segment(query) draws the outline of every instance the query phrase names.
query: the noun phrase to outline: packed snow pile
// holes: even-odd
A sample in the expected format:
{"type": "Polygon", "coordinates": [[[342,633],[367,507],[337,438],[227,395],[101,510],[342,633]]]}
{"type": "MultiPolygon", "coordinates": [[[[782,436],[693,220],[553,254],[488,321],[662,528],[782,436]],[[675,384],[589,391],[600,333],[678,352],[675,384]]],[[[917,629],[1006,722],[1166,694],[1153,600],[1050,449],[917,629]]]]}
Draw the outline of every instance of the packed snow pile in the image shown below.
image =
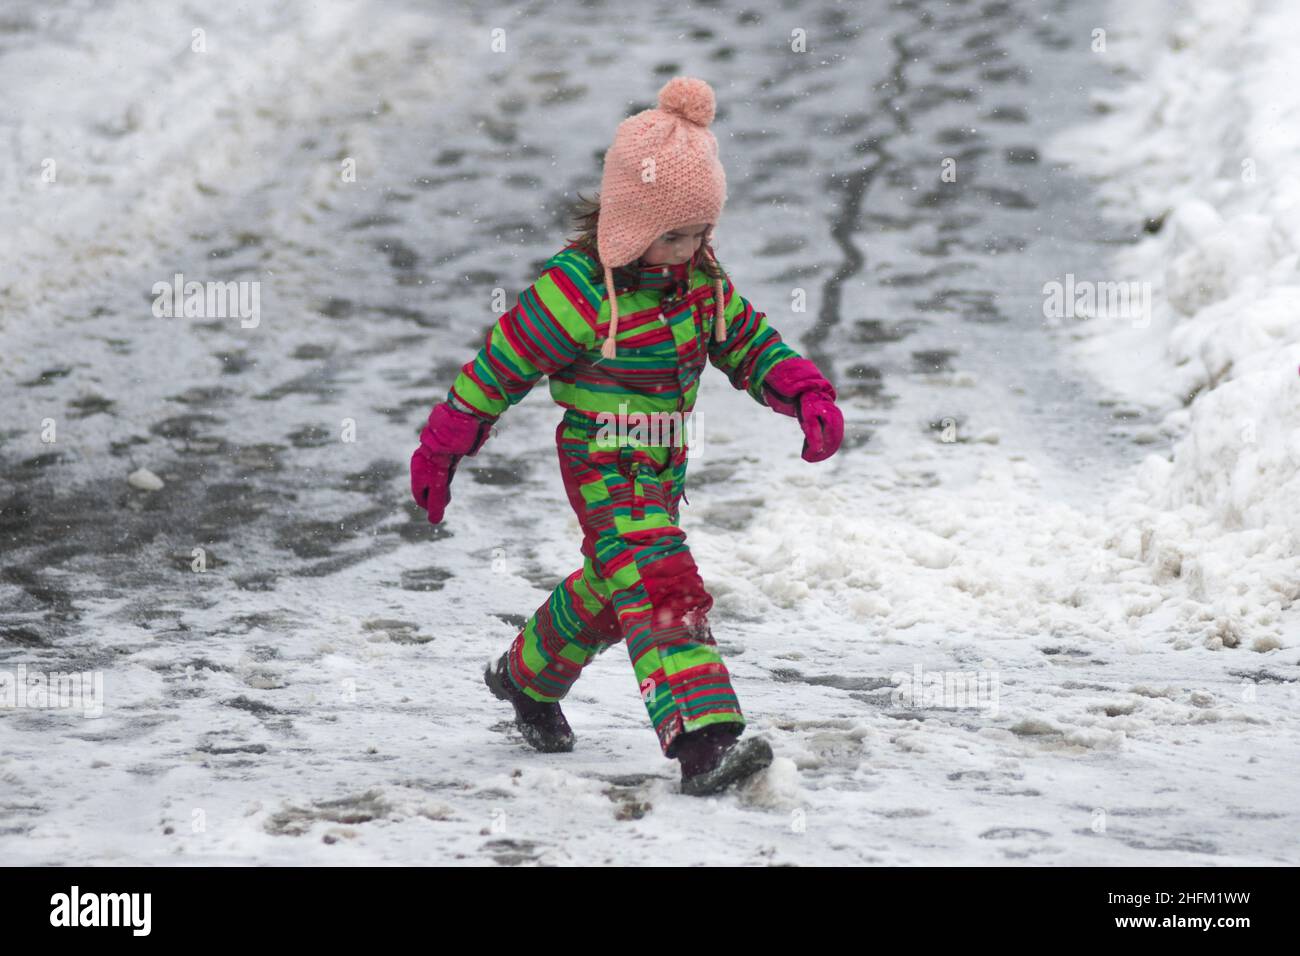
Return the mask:
{"type": "MultiPolygon", "coordinates": [[[[1296,577],[1295,557],[1272,532],[1245,529],[1233,532],[1201,522],[1187,509],[1162,511],[1147,503],[1158,490],[1146,480],[1092,512],[1051,500],[1041,488],[1037,468],[1025,462],[987,464],[971,484],[918,491],[900,485],[868,494],[874,504],[864,512],[860,493],[833,482],[810,481],[799,496],[768,502],[765,521],[753,524],[740,546],[700,531],[693,538],[721,612],[744,614],[757,607],[798,608],[811,620],[834,619],[861,623],[861,640],[908,641],[910,629],[919,625],[984,635],[996,640],[1055,639],[1077,648],[1089,642],[1132,644],[1133,652],[1155,637],[1176,648],[1242,646],[1262,653],[1283,646],[1285,593],[1296,577]]],[[[891,466],[902,472],[925,465],[923,453],[891,466]]]]}
{"type": "MultiPolygon", "coordinates": [[[[55,310],[69,287],[82,289],[150,262],[173,262],[214,203],[232,204],[255,175],[262,153],[292,130],[319,128],[323,113],[342,95],[359,109],[372,108],[373,91],[357,90],[344,82],[353,57],[392,55],[396,43],[422,21],[401,12],[379,17],[365,7],[340,0],[255,6],[212,6],[199,17],[189,8],[159,0],[117,5],[67,4],[30,14],[15,11],[8,30],[0,23],[0,87],[24,92],[8,98],[0,120],[0,192],[5,196],[6,218],[0,262],[0,335],[21,310],[55,310]],[[50,68],[51,51],[40,39],[58,36],[58,70],[50,68]]],[[[337,162],[307,168],[304,192],[337,178],[337,162]]],[[[369,163],[371,157],[363,142],[350,154],[369,163]]]]}
{"type": "Polygon", "coordinates": [[[1300,20],[1285,2],[1193,1],[1172,18],[1165,8],[1116,7],[1103,55],[1114,59],[1121,74],[1141,78],[1097,97],[1099,119],[1055,138],[1049,152],[1096,176],[1108,213],[1148,226],[1149,235],[1116,255],[1113,279],[1149,282],[1153,291],[1150,320],[1081,323],[1077,343],[1085,362],[1108,386],[1134,400],[1167,410],[1166,426],[1179,436],[1171,461],[1154,455],[1144,463],[1137,490],[1113,509],[1117,521],[1129,526],[1148,562],[1195,561],[1189,595],[1214,607],[1225,642],[1253,631],[1241,622],[1259,614],[1274,617],[1300,594],[1300,295],[1300,86],[1294,79],[1295,50],[1300,43],[1300,20]]]}

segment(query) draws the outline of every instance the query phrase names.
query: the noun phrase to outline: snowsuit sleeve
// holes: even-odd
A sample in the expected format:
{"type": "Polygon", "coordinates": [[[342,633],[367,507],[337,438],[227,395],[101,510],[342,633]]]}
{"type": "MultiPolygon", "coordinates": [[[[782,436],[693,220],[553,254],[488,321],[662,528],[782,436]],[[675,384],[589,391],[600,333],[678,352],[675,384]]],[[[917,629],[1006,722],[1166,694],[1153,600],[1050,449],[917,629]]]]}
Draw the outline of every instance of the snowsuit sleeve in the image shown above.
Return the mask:
{"type": "Polygon", "coordinates": [[[543,375],[549,375],[572,363],[583,352],[595,346],[599,312],[570,265],[551,264],[536,281],[519,295],[518,300],[488,331],[484,347],[462,367],[448,393],[447,400],[453,406],[491,422],[524,398],[543,375]]]}
{"type": "Polygon", "coordinates": [[[799,353],[783,342],[780,333],[767,322],[765,313],[755,310],[750,302],[736,292],[729,278],[724,278],[724,298],[727,335],[722,343],[710,336],[708,349],[710,362],[726,374],[734,388],[744,390],[761,405],[767,405],[762,388],[763,381],[772,367],[788,358],[799,358],[799,353]]]}

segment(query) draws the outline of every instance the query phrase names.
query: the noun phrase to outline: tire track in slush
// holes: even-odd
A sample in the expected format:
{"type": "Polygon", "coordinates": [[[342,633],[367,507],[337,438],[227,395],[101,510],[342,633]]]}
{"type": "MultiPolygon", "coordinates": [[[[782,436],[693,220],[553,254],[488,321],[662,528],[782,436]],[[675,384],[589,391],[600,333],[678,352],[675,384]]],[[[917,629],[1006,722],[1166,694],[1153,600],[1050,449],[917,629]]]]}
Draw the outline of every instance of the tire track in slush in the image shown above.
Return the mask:
{"type": "Polygon", "coordinates": [[[841,178],[832,173],[829,183],[843,194],[844,200],[831,221],[830,236],[843,253],[844,261],[825,281],[818,316],[804,337],[806,354],[822,369],[834,368],[828,341],[840,322],[844,289],[849,280],[865,271],[867,254],[855,244],[853,236],[860,228],[861,214],[866,198],[879,175],[894,158],[887,147],[894,136],[911,131],[906,115],[898,107],[898,100],[906,91],[905,62],[910,53],[898,33],[889,40],[894,55],[887,78],[877,88],[886,87],[890,91],[883,99],[884,109],[896,131],[872,136],[867,139],[865,152],[874,157],[874,162],[841,178]]]}

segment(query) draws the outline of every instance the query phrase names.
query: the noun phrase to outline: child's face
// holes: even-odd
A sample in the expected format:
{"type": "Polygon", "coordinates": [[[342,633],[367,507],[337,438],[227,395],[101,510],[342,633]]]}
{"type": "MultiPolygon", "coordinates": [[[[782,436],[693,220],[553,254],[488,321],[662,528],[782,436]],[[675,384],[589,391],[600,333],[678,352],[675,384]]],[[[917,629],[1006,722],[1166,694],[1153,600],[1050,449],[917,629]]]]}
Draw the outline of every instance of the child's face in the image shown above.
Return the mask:
{"type": "Polygon", "coordinates": [[[679,264],[690,260],[698,249],[703,238],[709,227],[708,222],[679,227],[660,236],[642,255],[642,261],[647,265],[679,264]]]}

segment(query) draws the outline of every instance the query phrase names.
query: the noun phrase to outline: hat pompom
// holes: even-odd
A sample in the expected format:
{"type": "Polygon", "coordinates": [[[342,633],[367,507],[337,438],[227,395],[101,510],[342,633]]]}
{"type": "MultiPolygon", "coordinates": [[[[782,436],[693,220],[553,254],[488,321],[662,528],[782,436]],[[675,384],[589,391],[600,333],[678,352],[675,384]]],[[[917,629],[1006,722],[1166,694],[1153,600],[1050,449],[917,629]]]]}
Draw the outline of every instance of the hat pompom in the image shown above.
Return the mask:
{"type": "Polygon", "coordinates": [[[704,80],[692,77],[680,76],[673,78],[660,89],[658,96],[658,109],[673,113],[700,126],[708,126],[715,117],[715,97],[712,88],[704,80]]]}

